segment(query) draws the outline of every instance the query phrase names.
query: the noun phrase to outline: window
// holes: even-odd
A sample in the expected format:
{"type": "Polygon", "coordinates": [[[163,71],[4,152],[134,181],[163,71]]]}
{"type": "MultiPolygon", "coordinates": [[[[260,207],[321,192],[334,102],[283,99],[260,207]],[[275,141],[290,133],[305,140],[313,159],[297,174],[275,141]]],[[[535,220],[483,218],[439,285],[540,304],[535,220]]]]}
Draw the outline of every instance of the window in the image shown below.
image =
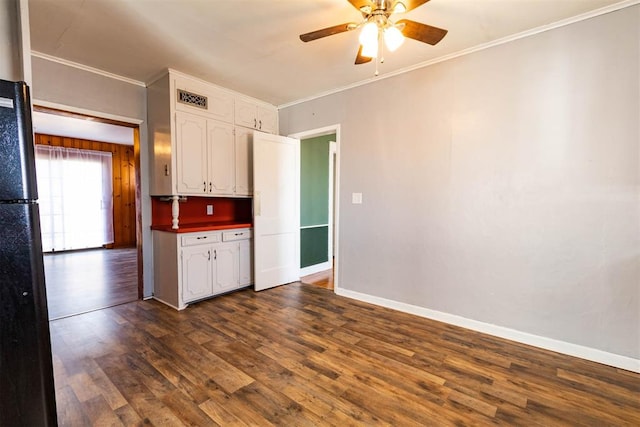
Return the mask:
{"type": "Polygon", "coordinates": [[[36,166],[43,248],[45,252],[101,247],[105,244],[113,243],[113,201],[112,178],[112,156],[110,152],[106,152],[40,145],[36,145],[36,166]]]}

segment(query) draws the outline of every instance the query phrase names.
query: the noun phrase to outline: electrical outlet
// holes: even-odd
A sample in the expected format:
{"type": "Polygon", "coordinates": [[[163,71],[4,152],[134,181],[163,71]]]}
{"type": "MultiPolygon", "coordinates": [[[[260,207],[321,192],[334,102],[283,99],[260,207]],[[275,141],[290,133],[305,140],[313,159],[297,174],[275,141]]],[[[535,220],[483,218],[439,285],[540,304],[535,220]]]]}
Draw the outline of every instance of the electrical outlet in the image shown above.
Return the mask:
{"type": "Polygon", "coordinates": [[[362,204],[362,193],[352,193],[352,204],[362,204]]]}
{"type": "Polygon", "coordinates": [[[209,215],[213,215],[213,205],[207,205],[206,210],[206,214],[209,215]]]}

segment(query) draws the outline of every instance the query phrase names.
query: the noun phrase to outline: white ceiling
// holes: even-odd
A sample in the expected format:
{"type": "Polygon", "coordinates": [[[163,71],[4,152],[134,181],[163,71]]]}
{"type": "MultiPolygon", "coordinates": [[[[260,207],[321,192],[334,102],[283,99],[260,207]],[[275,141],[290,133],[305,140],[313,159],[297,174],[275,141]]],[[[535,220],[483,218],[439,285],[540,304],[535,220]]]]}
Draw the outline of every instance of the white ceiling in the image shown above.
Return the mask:
{"type": "MultiPolygon", "coordinates": [[[[29,0],[32,49],[37,52],[85,65],[147,84],[169,67],[277,105],[283,105],[372,79],[375,64],[353,65],[358,46],[356,30],[307,43],[299,41],[299,34],[347,22],[359,22],[361,15],[347,0],[29,0]]],[[[531,30],[569,19],[620,3],[626,5],[638,1],[600,0],[433,0],[407,13],[402,17],[450,30],[448,35],[435,47],[409,39],[396,53],[386,55],[386,62],[380,66],[381,77],[531,30]]]]}
{"type": "Polygon", "coordinates": [[[33,131],[37,133],[49,135],[59,136],[126,145],[134,145],[133,128],[98,122],[87,119],[83,119],[35,111],[32,116],[33,126],[33,131]]]}

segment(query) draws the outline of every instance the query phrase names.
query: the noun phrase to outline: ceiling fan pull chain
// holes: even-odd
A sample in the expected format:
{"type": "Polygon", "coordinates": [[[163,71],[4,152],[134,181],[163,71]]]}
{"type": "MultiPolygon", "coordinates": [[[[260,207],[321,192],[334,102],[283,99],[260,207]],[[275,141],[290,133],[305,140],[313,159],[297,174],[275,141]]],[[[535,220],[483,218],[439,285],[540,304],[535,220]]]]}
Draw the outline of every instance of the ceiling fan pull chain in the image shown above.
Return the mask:
{"type": "Polygon", "coordinates": [[[378,31],[378,55],[376,55],[375,62],[375,76],[379,76],[379,64],[384,62],[384,45],[382,35],[382,30],[379,26],[378,31]]]}
{"type": "Polygon", "coordinates": [[[380,55],[380,64],[384,63],[385,59],[384,57],[385,53],[385,46],[383,34],[384,29],[381,28],[378,35],[379,39],[380,55]]]}

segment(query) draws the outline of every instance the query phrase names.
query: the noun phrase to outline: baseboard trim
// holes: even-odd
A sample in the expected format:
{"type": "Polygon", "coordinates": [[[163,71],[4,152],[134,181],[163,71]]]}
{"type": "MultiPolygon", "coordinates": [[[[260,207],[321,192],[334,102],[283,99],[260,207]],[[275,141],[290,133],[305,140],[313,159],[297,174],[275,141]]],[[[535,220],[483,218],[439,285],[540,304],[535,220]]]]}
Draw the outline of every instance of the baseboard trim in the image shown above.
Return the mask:
{"type": "Polygon", "coordinates": [[[301,277],[313,274],[330,269],[333,267],[329,261],[322,263],[309,266],[300,269],[300,275],[301,277]]]}
{"type": "Polygon", "coordinates": [[[362,293],[339,288],[335,290],[336,294],[356,300],[373,304],[430,319],[450,324],[494,336],[533,346],[567,355],[576,357],[634,372],[640,373],[640,360],[588,347],[557,340],[478,321],[447,313],[362,293]]]}

